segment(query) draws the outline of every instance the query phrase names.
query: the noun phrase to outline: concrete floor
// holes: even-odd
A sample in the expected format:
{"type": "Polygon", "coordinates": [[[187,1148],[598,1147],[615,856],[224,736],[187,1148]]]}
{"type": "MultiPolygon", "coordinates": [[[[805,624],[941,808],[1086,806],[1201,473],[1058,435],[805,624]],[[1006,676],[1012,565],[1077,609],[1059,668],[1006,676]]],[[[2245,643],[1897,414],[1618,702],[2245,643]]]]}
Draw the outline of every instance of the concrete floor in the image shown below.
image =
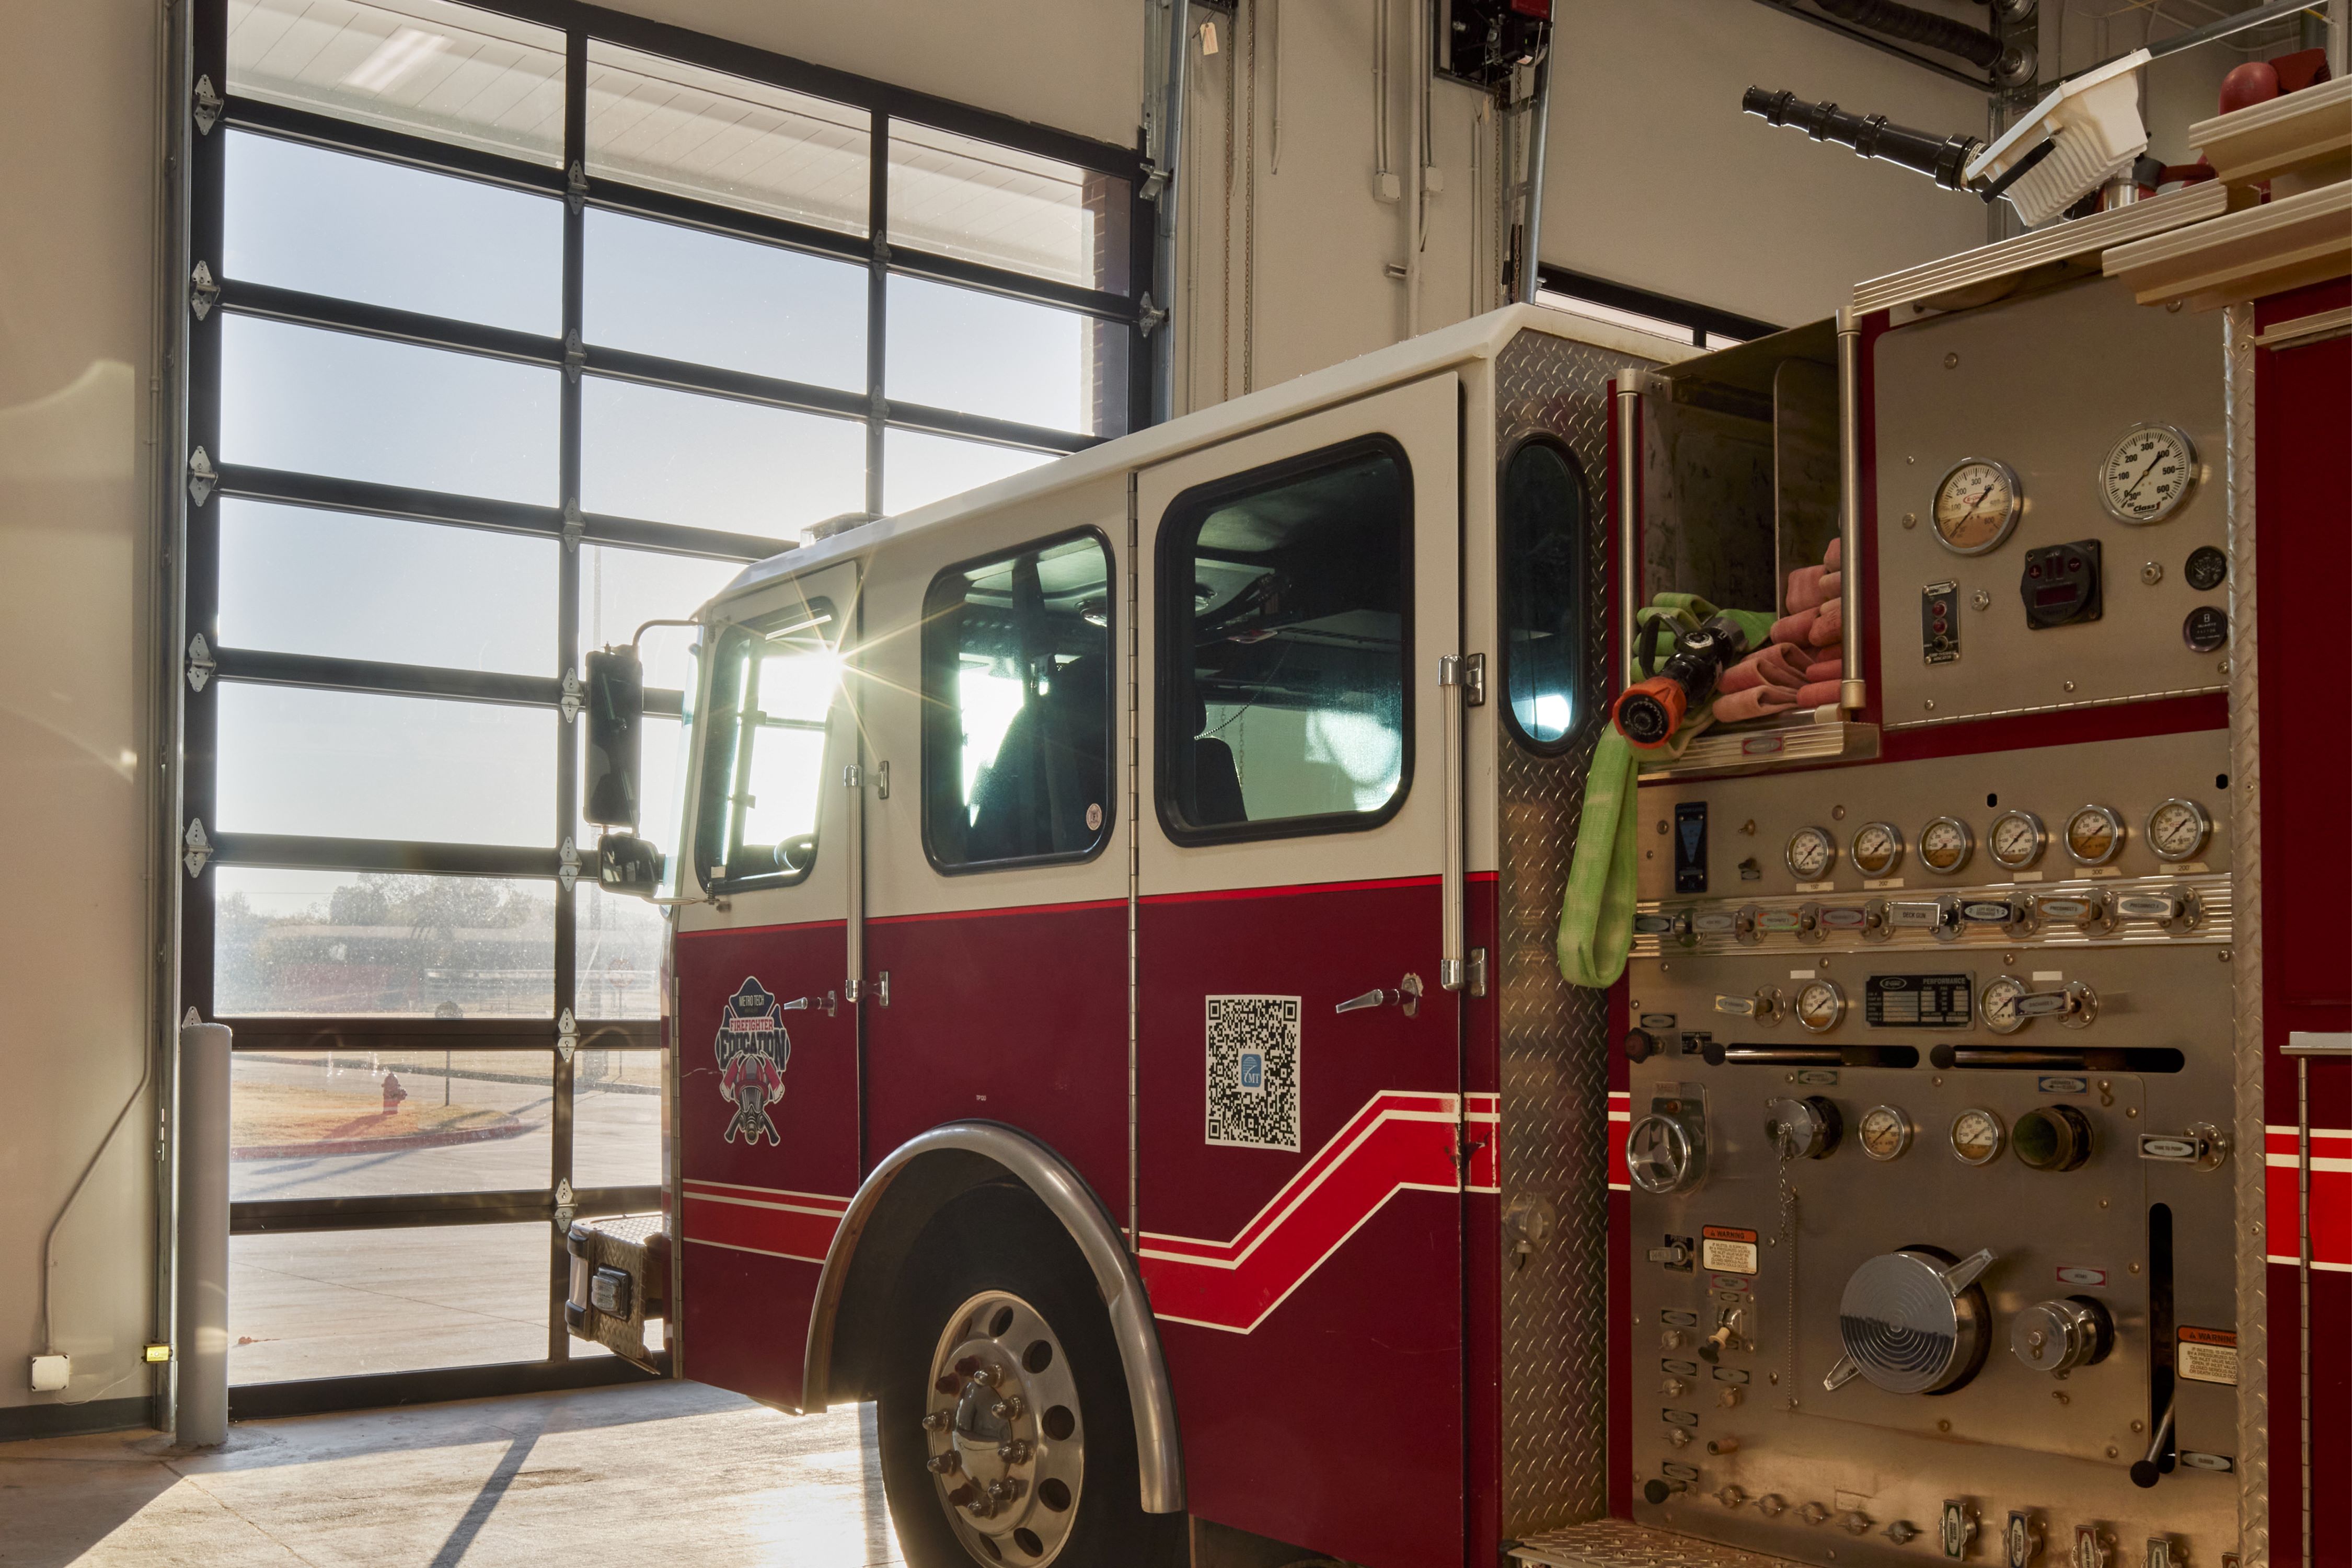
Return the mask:
{"type": "Polygon", "coordinates": [[[175,1456],[165,1436],[139,1432],[0,1445],[0,1563],[9,1568],[576,1568],[584,1563],[727,1564],[729,1568],[863,1568],[903,1563],[887,1521],[871,1438],[871,1405],[793,1418],[698,1384],[655,1384],[236,1425],[224,1451],[175,1456]]]}

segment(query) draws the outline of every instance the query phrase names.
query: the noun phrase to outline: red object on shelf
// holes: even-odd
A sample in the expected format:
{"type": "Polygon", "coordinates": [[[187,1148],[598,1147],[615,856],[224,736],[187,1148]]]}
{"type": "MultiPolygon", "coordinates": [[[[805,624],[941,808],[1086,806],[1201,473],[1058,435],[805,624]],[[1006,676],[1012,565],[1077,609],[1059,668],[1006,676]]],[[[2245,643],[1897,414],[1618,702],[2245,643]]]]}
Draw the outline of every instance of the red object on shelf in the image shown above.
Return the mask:
{"type": "MultiPolygon", "coordinates": [[[[1509,7],[1514,13],[1549,21],[1552,14],[1552,0],[1509,0],[1509,7]]],[[[2315,51],[2324,55],[2324,51],[2315,51]]]]}
{"type": "Polygon", "coordinates": [[[2280,74],[2270,62],[2252,61],[2234,68],[2223,79],[2218,95],[2218,111],[2225,114],[2276,98],[2282,91],[2280,74]]]}
{"type": "Polygon", "coordinates": [[[2268,63],[2275,73],[2279,94],[2299,91],[2331,79],[2325,48],[2309,48],[2273,58],[2268,63]]]}

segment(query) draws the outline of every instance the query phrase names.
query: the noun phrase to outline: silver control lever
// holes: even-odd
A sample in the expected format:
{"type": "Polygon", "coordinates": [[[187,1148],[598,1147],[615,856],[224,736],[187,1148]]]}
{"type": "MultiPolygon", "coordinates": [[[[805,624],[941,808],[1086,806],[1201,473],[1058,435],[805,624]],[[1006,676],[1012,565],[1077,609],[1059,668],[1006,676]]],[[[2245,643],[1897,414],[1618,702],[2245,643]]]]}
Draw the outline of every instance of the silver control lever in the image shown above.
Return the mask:
{"type": "Polygon", "coordinates": [[[1406,1017],[1417,1016],[1418,1005],[1423,993],[1423,985],[1417,974],[1408,973],[1395,988],[1376,988],[1335,1005],[1335,1014],[1344,1014],[1354,1011],[1373,1009],[1385,1005],[1398,1005],[1406,1017]]]}
{"type": "Polygon", "coordinates": [[[2097,993],[2082,981],[2071,981],[2062,990],[2028,993],[2018,996],[2015,1012],[2022,1018],[2054,1017],[2066,1026],[2079,1028],[2088,1026],[2097,1016],[2099,1003],[2097,993]]]}
{"type": "Polygon", "coordinates": [[[2142,1133],[2137,1142],[2141,1160],[2188,1165],[2205,1172],[2217,1169],[2228,1160],[2231,1141],[2226,1133],[2213,1123],[2199,1122],[2179,1134],[2142,1133]]]}
{"type": "Polygon", "coordinates": [[[2170,1436],[2174,1419],[2174,1407],[2168,1404],[2156,1429],[2147,1457],[2129,1467],[2129,1477],[2135,1486],[2144,1489],[2155,1488],[2167,1468],[2158,1461],[2170,1436]]]}
{"type": "Polygon", "coordinates": [[[1751,1018],[1761,1024],[1770,1024],[1778,1021],[1782,1009],[1782,994],[1778,987],[1766,986],[1750,995],[1739,996],[1718,994],[1714,999],[1715,1011],[1727,1015],[1751,1018]]]}

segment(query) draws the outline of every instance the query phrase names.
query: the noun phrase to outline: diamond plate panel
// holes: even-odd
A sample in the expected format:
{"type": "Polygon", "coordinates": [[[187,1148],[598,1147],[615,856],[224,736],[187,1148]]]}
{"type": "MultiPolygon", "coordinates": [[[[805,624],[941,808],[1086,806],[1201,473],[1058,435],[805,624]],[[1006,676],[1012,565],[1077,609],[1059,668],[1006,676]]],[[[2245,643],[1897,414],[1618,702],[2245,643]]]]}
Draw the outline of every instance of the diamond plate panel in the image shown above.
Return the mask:
{"type": "MultiPolygon", "coordinates": [[[[2256,603],[2254,338],[2253,307],[2243,302],[2226,309],[2224,322],[2227,513],[2231,565],[2231,778],[2247,807],[2231,812],[2236,942],[2232,950],[2235,994],[2235,1141],[2241,1152],[2266,1147],[2262,957],[2259,707],[2256,603]]],[[[2247,1568],[2266,1568],[2270,1562],[2270,1388],[2266,1331],[2269,1237],[2264,1233],[2266,1165],[2242,1156],[2235,1162],[2240,1375],[2238,1384],[2241,1563],[2247,1568]]]]}
{"type": "Polygon", "coordinates": [[[1550,1568],[1785,1568],[1789,1560],[1746,1552],[1618,1520],[1602,1520],[1529,1538],[1510,1552],[1517,1560],[1550,1568]]]}
{"type": "Polygon", "coordinates": [[[1528,434],[1546,431],[1567,442],[1585,473],[1591,529],[1586,619],[1588,688],[1580,700],[1587,721],[1579,742],[1560,756],[1533,756],[1503,736],[1498,763],[1501,1207],[1521,1195],[1548,1200],[1558,1215],[1553,1240],[1517,1268],[1501,1249],[1502,1529],[1507,1538],[1593,1519],[1606,1512],[1607,1260],[1607,1024],[1604,994],[1568,985],[1556,967],[1556,932],[1591,757],[1607,700],[1607,383],[1632,363],[1624,355],[1531,331],[1510,342],[1496,358],[1496,461],[1528,434]]]}

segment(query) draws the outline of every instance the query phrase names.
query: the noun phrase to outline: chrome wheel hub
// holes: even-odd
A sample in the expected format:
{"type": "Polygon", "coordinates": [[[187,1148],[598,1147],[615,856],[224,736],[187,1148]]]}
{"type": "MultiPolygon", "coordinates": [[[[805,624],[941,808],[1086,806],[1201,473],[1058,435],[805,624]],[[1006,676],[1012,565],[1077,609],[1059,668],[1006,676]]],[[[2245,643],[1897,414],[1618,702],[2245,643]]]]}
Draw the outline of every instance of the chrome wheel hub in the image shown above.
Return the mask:
{"type": "Polygon", "coordinates": [[[1060,1553],[1076,1519],[1085,1463],[1076,1384],[1060,1341],[1037,1310],[1010,1292],[987,1291],[968,1300],[949,1318],[933,1355],[924,1426],[928,1466],[956,1536],[977,1563],[1041,1568],[1060,1553]]]}

